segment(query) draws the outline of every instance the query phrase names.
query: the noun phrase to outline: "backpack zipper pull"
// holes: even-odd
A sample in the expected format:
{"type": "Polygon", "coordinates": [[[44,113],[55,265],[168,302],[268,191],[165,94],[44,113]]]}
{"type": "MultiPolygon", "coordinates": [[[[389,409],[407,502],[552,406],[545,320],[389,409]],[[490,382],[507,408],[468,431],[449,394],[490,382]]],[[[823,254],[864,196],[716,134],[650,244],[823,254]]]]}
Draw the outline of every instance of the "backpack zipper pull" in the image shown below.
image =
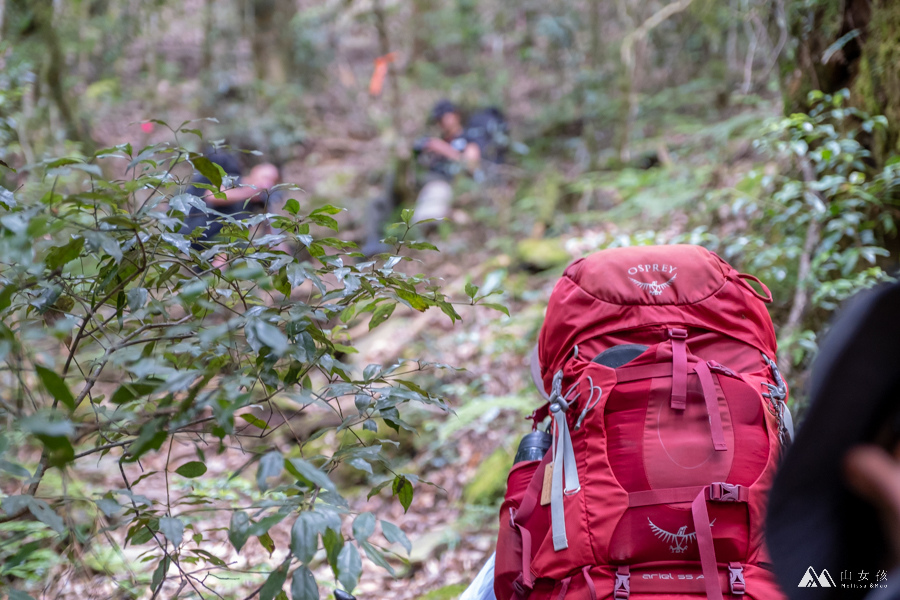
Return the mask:
{"type": "Polygon", "coordinates": [[[592,378],[589,376],[587,377],[590,387],[590,394],[584,408],[578,418],[574,427],[574,430],[579,430],[588,412],[594,408],[599,402],[602,397],[603,392],[602,388],[593,384],[592,378]],[[595,389],[597,394],[596,400],[594,400],[595,389]]]}

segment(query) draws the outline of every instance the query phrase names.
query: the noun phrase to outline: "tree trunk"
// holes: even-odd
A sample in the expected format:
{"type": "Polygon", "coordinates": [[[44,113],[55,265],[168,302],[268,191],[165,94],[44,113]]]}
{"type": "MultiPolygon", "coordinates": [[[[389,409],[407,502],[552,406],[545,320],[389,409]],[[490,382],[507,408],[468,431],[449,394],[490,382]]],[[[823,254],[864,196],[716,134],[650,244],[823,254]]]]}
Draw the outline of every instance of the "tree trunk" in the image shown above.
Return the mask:
{"type": "Polygon", "coordinates": [[[597,136],[598,132],[597,121],[597,83],[601,60],[601,18],[600,9],[602,4],[598,1],[591,1],[588,6],[588,18],[590,33],[590,45],[586,62],[590,77],[582,77],[582,91],[581,98],[583,122],[583,139],[587,156],[587,171],[593,171],[598,168],[598,147],[597,136]]]}
{"type": "Polygon", "coordinates": [[[292,32],[292,21],[298,12],[294,0],[249,0],[253,16],[253,29],[251,37],[251,44],[256,75],[258,79],[265,80],[275,84],[284,84],[297,73],[292,32]]]}
{"type": "MultiPolygon", "coordinates": [[[[53,0],[8,0],[6,17],[10,17],[13,12],[19,15],[29,14],[31,20],[23,28],[13,32],[9,38],[4,30],[4,38],[24,41],[31,38],[42,47],[43,52],[36,56],[43,56],[44,63],[40,70],[52,101],[56,107],[67,139],[83,143],[85,152],[92,152],[93,142],[87,134],[86,129],[78,120],[74,101],[67,95],[63,79],[67,69],[60,41],[53,25],[53,0]]],[[[9,21],[8,28],[12,28],[15,24],[9,21]]]]}
{"type": "Polygon", "coordinates": [[[804,12],[795,7],[789,27],[797,43],[797,56],[785,56],[781,61],[781,81],[786,114],[808,110],[807,96],[811,89],[831,93],[847,87],[851,93],[851,104],[872,114],[884,114],[889,122],[886,133],[870,142],[874,158],[880,164],[892,153],[900,152],[900,71],[896,68],[900,61],[900,4],[894,0],[847,0],[842,3],[827,3],[804,12]]]}
{"type": "Polygon", "coordinates": [[[433,0],[413,0],[410,26],[412,35],[410,66],[424,57],[430,46],[431,40],[431,30],[429,20],[429,15],[434,9],[433,0]]]}
{"type": "Polygon", "coordinates": [[[207,84],[210,80],[210,74],[213,64],[213,46],[215,33],[214,30],[215,17],[214,6],[214,0],[205,0],[203,12],[203,39],[201,65],[201,76],[207,84]]]}
{"type": "MultiPolygon", "coordinates": [[[[403,110],[398,78],[398,72],[393,63],[389,63],[386,81],[389,92],[386,99],[389,104],[389,110],[391,117],[394,141],[392,150],[393,160],[393,192],[399,205],[407,205],[411,203],[414,193],[411,181],[411,152],[404,140],[403,131],[403,110]]],[[[375,0],[372,6],[373,14],[379,42],[379,50],[381,55],[388,55],[392,50],[388,32],[387,21],[382,0],[375,0]]]]}
{"type": "MultiPolygon", "coordinates": [[[[647,46],[647,38],[650,32],[670,17],[687,9],[693,0],[675,0],[658,11],[644,21],[633,31],[625,36],[620,51],[625,76],[623,82],[623,97],[622,124],[618,134],[617,147],[619,158],[622,162],[627,162],[630,157],[629,146],[631,134],[638,112],[640,77],[644,70],[643,64],[647,46]]],[[[627,8],[624,2],[619,2],[619,12],[631,20],[627,15],[627,8]]]]}

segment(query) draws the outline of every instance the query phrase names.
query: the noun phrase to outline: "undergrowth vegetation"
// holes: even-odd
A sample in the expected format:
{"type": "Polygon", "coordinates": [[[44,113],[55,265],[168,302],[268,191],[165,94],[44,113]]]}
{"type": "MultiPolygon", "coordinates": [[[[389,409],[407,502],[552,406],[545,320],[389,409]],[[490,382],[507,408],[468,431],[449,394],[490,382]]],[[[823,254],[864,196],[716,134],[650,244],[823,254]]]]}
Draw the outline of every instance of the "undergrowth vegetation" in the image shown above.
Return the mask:
{"type": "MultiPolygon", "coordinates": [[[[393,572],[385,555],[411,549],[403,530],[370,512],[353,513],[333,479],[336,470],[360,472],[374,495],[386,490],[407,510],[421,481],[416,475],[397,470],[387,449],[398,444],[386,432],[415,431],[402,415],[409,404],[425,404],[446,411],[449,406],[414,382],[419,371],[447,366],[402,359],[390,365],[371,364],[360,370],[343,361],[354,350],[350,328],[361,324],[366,332],[386,323],[399,303],[416,311],[438,308],[453,322],[460,317],[436,280],[403,271],[417,251],[432,250],[432,244],[408,240],[412,211],[404,211],[391,252],[368,260],[336,236],[338,208],[328,205],[309,211],[295,198],[287,199],[283,213],[228,218],[221,240],[207,248],[191,246],[199,232],[182,233],[183,219],[192,209],[213,210],[183,188],[196,171],[212,183],[199,184],[218,196],[234,184],[216,164],[175,144],[160,143],[135,151],[128,145],[100,150],[91,157],[44,161],[31,172],[41,181],[26,195],[4,198],[0,213],[0,317],[0,352],[4,392],[0,411],[9,428],[0,436],[0,471],[21,481],[21,492],[3,497],[3,531],[11,537],[0,548],[3,577],[44,583],[92,568],[114,575],[121,594],[159,596],[170,573],[178,583],[177,589],[209,590],[209,578],[223,579],[233,565],[216,549],[226,542],[238,553],[249,543],[260,543],[272,558],[261,570],[260,599],[272,600],[288,579],[294,599],[319,597],[310,565],[325,560],[339,584],[353,591],[362,569],[361,555],[393,572]],[[126,179],[106,179],[96,163],[100,159],[126,162],[126,179]],[[117,472],[117,487],[103,491],[90,484],[97,469],[117,472]],[[302,437],[293,427],[295,416],[331,416],[302,437]],[[289,528],[290,547],[275,547],[272,528],[289,528]],[[208,468],[220,455],[232,461],[241,460],[226,471],[208,468]],[[255,472],[255,486],[241,485],[243,472],[255,472]],[[329,446],[316,445],[316,440],[333,433],[329,446]],[[115,573],[129,562],[142,569],[115,573]]],[[[469,285],[467,305],[484,299],[477,286],[469,285]]],[[[186,122],[172,131],[185,136],[194,132],[186,122]]]]}

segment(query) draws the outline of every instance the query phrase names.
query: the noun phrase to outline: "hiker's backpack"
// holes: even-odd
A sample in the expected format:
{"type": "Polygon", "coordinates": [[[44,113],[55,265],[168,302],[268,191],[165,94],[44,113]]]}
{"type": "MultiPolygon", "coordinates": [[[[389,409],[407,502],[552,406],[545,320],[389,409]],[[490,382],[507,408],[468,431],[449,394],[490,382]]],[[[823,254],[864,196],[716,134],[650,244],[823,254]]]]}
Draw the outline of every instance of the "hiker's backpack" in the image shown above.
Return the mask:
{"type": "Polygon", "coordinates": [[[538,348],[539,376],[551,401],[533,415],[536,423],[552,415],[553,446],[542,461],[521,462],[512,469],[501,513],[495,572],[495,590],[498,600],[696,599],[737,597],[769,600],[783,598],[768,568],[763,536],[765,501],[786,434],[785,413],[786,388],[773,361],[777,343],[765,303],[772,301],[768,290],[754,277],[739,273],[715,254],[697,246],[677,245],[605,250],[570,264],[550,297],[538,348]],[[604,352],[640,354],[628,362],[594,358],[604,352]],[[753,280],[766,294],[759,293],[747,280],[753,280]]]}
{"type": "Polygon", "coordinates": [[[487,107],[476,111],[470,115],[465,128],[465,135],[466,139],[477,144],[481,151],[481,159],[499,164],[504,162],[511,145],[508,123],[502,111],[495,107],[487,107]]]}

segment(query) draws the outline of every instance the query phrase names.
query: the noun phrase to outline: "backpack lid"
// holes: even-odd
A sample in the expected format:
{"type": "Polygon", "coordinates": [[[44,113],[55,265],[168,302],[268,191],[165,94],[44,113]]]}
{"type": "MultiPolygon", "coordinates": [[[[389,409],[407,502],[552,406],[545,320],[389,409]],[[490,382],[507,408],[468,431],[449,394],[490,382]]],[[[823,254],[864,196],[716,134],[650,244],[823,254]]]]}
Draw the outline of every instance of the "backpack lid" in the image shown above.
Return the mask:
{"type": "Polygon", "coordinates": [[[551,295],[539,340],[539,359],[541,375],[547,390],[555,371],[561,368],[578,343],[604,334],[655,325],[696,327],[716,331],[747,343],[769,356],[775,356],[776,343],[773,325],[765,305],[772,297],[755,291],[745,279],[756,279],[739,273],[717,255],[702,247],[691,245],[629,247],[604,250],[575,261],[566,269],[551,295]]]}
{"type": "Polygon", "coordinates": [[[712,295],[726,283],[726,275],[719,258],[702,247],[687,245],[616,248],[596,253],[571,265],[564,274],[586,292],[600,301],[621,305],[683,305],[698,302],[712,295]]]}

